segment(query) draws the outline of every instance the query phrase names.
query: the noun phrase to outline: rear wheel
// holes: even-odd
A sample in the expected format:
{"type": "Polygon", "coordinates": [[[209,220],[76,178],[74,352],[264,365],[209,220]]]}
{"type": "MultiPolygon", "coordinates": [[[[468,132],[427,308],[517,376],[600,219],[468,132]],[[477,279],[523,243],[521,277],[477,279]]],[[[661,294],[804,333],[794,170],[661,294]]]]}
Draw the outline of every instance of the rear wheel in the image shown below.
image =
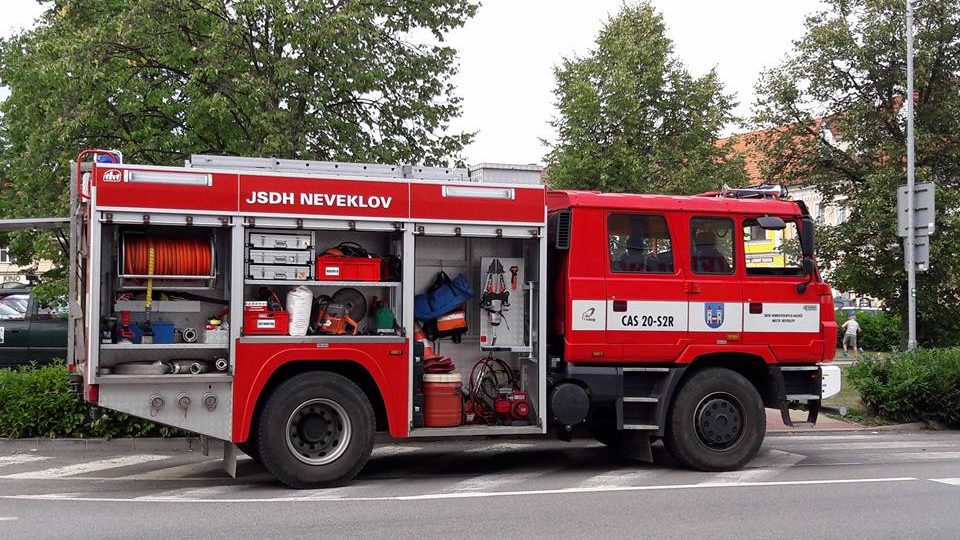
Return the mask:
{"type": "Polygon", "coordinates": [[[685,466],[704,471],[726,471],[740,469],[755,456],[761,446],[766,428],[766,419],[761,397],[754,386],[743,376],[731,370],[719,368],[708,368],[695,373],[679,388],[668,416],[664,441],[666,448],[675,459],[685,466]]]}
{"type": "Polygon", "coordinates": [[[257,426],[257,449],[262,465],[281,482],[293,488],[310,488],[336,486],[349,481],[362,469],[372,452],[375,430],[375,416],[369,400],[356,384],[341,375],[324,372],[314,372],[297,376],[282,383],[272,393],[262,410],[257,426]]]}

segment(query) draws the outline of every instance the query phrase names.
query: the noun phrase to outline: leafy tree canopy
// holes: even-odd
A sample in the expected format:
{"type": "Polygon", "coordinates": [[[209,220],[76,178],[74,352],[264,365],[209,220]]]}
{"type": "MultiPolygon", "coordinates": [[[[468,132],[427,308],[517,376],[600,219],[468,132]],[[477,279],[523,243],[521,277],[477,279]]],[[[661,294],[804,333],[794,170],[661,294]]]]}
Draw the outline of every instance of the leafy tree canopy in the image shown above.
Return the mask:
{"type": "Polygon", "coordinates": [[[559,116],[551,123],[559,135],[546,158],[551,186],[621,192],[695,193],[718,188],[721,184],[740,185],[745,179],[742,160],[728,158],[729,150],[716,144],[722,127],[732,119],[733,96],[726,94],[714,70],[700,77],[693,77],[674,53],[661,15],[647,2],[625,5],[619,14],[610,18],[596,40],[594,50],[584,57],[565,58],[555,70],[556,84],[555,93],[559,116]]]}
{"type": "MultiPolygon", "coordinates": [[[[9,217],[67,215],[67,164],[82,148],[101,147],[121,149],[128,161],[151,164],[176,164],[192,153],[264,156],[305,159],[444,164],[456,159],[472,135],[448,132],[449,123],[461,110],[450,79],[456,68],[456,52],[442,43],[447,32],[466,23],[478,6],[470,0],[54,0],[37,27],[0,44],[0,83],[12,92],[0,106],[0,178],[4,181],[0,212],[9,217]]],[[[15,246],[20,259],[56,255],[56,244],[24,235],[15,246]]]]}
{"type": "MultiPolygon", "coordinates": [[[[904,103],[906,91],[905,10],[904,0],[827,0],[826,9],[807,18],[805,36],[796,42],[786,62],[765,74],[758,86],[757,120],[762,127],[785,126],[766,140],[764,171],[771,180],[818,187],[827,202],[844,200],[850,216],[841,226],[825,228],[819,236],[821,261],[836,289],[855,291],[882,299],[892,311],[906,314],[906,301],[902,243],[896,233],[896,188],[906,181],[906,120],[904,103]]],[[[924,0],[916,14],[915,31],[916,181],[934,181],[937,185],[937,230],[931,241],[931,271],[918,275],[918,338],[922,344],[956,344],[960,339],[960,311],[953,309],[960,297],[960,216],[960,98],[960,0],[924,0]]]]}

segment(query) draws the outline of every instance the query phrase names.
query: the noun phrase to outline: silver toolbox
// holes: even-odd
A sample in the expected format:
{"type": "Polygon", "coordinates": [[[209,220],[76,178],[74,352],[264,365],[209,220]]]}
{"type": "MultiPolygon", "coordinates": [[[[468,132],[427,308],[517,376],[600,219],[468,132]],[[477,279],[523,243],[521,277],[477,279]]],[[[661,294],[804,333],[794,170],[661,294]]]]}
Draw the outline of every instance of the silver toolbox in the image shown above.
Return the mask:
{"type": "Polygon", "coordinates": [[[285,265],[253,264],[248,265],[248,279],[259,280],[312,280],[312,267],[308,265],[285,265]]]}
{"type": "Polygon", "coordinates": [[[279,249],[308,249],[312,247],[312,233],[277,233],[249,232],[249,245],[254,248],[279,249]]]}
{"type": "Polygon", "coordinates": [[[312,250],[303,250],[301,251],[287,250],[263,249],[251,248],[249,254],[250,262],[260,264],[306,265],[312,264],[312,250]]]}

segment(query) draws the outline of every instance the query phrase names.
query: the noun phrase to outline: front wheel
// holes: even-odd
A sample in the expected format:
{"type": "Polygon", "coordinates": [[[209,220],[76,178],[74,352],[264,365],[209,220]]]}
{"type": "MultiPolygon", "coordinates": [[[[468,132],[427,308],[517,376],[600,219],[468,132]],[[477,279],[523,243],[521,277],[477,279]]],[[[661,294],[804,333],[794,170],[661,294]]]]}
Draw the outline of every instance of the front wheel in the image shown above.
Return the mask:
{"type": "Polygon", "coordinates": [[[295,488],[314,488],[335,486],[348,482],[362,469],[372,452],[375,430],[375,416],[369,400],[356,384],[341,375],[324,372],[313,372],[296,376],[280,384],[270,395],[257,422],[257,449],[262,465],[282,483],[295,488]]]}
{"type": "Polygon", "coordinates": [[[664,440],[665,446],[672,456],[683,465],[703,471],[727,471],[740,469],[756,455],[762,443],[766,428],[766,418],[761,397],[754,386],[743,376],[729,369],[707,368],[693,374],[678,390],[668,416],[664,440]]]}

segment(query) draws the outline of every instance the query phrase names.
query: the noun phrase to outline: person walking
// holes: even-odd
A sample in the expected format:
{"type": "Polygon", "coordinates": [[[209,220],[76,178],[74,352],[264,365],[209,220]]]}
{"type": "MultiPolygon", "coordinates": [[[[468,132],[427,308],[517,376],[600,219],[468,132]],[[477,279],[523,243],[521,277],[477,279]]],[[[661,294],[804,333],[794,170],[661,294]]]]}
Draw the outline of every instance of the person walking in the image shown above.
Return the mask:
{"type": "Polygon", "coordinates": [[[860,329],[860,325],[856,320],[856,315],[852,313],[848,316],[848,320],[841,326],[845,331],[842,342],[843,350],[843,356],[847,357],[848,346],[852,347],[854,353],[858,353],[857,337],[860,329]]]}

